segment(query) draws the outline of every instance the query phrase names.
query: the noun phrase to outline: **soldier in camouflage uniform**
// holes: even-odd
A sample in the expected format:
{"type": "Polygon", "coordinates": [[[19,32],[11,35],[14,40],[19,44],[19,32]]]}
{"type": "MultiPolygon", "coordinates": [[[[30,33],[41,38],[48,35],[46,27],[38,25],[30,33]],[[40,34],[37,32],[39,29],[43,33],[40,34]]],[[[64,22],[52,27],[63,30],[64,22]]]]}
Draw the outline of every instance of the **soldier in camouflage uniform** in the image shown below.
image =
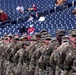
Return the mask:
{"type": "MultiPolygon", "coordinates": [[[[58,66],[62,70],[64,71],[64,75],[67,75],[67,73],[68,71],[64,70],[64,61],[65,61],[65,59],[69,52],[70,53],[70,51],[74,49],[72,45],[71,42],[73,42],[74,43],[75,42],[75,39],[74,38],[72,38],[72,36],[70,34],[73,34],[74,33],[75,34],[76,30],[71,30],[71,31],[69,31],[69,35],[68,36],[69,36],[69,42],[64,43],[57,49],[57,52],[54,54],[55,55],[54,57],[55,57],[55,60],[57,63],[58,66]]],[[[51,60],[50,63],[51,63],[51,60]]],[[[53,64],[54,65],[54,64],[53,64]]],[[[52,66],[52,65],[51,66],[52,66]]]]}
{"type": "Polygon", "coordinates": [[[55,51],[62,43],[62,37],[65,36],[66,32],[64,30],[60,29],[56,31],[56,38],[54,38],[50,41],[50,45],[54,48],[55,51]]]}
{"type": "Polygon", "coordinates": [[[60,75],[61,70],[58,66],[59,54],[59,50],[57,50],[58,48],[62,43],[62,36],[63,36],[67,33],[63,30],[59,29],[58,31],[57,29],[56,35],[56,39],[51,40],[51,42],[50,43],[53,48],[53,52],[51,56],[50,57],[50,64],[52,69],[52,73],[54,73],[51,75],[60,75]]]}
{"type": "Polygon", "coordinates": [[[14,65],[10,52],[11,54],[12,48],[14,48],[16,44],[16,40],[15,42],[13,42],[13,38],[10,37],[12,36],[5,37],[8,38],[4,40],[5,44],[5,48],[4,46],[3,50],[4,48],[3,57],[2,59],[4,59],[4,61],[2,65],[3,65],[3,70],[4,74],[2,75],[12,75],[10,74],[15,75],[12,69],[13,67],[13,63],[14,65]],[[7,43],[8,43],[8,44],[7,45],[7,43]]]}
{"type": "Polygon", "coordinates": [[[66,31],[61,29],[58,29],[56,32],[56,38],[59,44],[61,45],[62,43],[61,44],[62,40],[62,37],[66,35],[66,31]]]}
{"type": "Polygon", "coordinates": [[[29,51],[32,53],[31,62],[33,64],[34,68],[36,71],[37,73],[37,68],[36,70],[37,66],[37,63],[36,63],[40,57],[42,53],[42,52],[45,48],[44,46],[43,48],[42,41],[43,40],[40,33],[39,32],[36,36],[36,39],[37,41],[33,47],[32,50],[29,51]],[[35,68],[35,66],[36,66],[36,67],[35,68]]]}
{"type": "MultiPolygon", "coordinates": [[[[14,63],[16,60],[18,64],[19,63],[23,64],[24,60],[24,59],[25,54],[27,58],[25,58],[25,59],[29,58],[27,57],[28,53],[26,50],[28,45],[29,46],[30,43],[23,41],[22,43],[22,47],[15,53],[14,58],[14,63]]],[[[25,61],[26,63],[26,60],[25,61]]]]}
{"type": "Polygon", "coordinates": [[[23,34],[20,39],[22,41],[27,41],[28,40],[28,36],[25,34],[23,34]]]}
{"type": "Polygon", "coordinates": [[[42,42],[42,47],[41,45],[40,51],[41,55],[37,62],[38,62],[37,66],[39,67],[39,70],[43,71],[44,74],[44,72],[49,65],[49,58],[52,52],[52,48],[50,47],[49,42],[51,40],[50,36],[49,38],[45,38],[42,42]]]}
{"type": "MultiPolygon", "coordinates": [[[[71,30],[69,31],[69,35],[68,36],[70,41],[65,53],[62,52],[62,54],[66,55],[66,57],[64,63],[64,75],[76,75],[76,29],[71,30]]],[[[65,50],[64,49],[64,51],[65,51],[65,50]]]]}
{"type": "Polygon", "coordinates": [[[22,73],[20,75],[24,74],[24,72],[27,73],[24,71],[28,71],[29,69],[29,61],[27,60],[29,60],[27,48],[29,45],[29,43],[24,41],[23,43],[22,41],[22,48],[21,48],[15,53],[14,58],[14,63],[18,64],[13,68],[16,73],[19,74],[18,72],[22,73]],[[18,70],[16,70],[17,67],[18,70]],[[23,66],[24,66],[24,67],[23,68],[23,66]]]}
{"type": "Polygon", "coordinates": [[[13,62],[13,58],[16,52],[20,49],[21,45],[20,41],[19,40],[19,36],[15,35],[17,36],[14,36],[14,39],[12,43],[12,47],[7,50],[7,55],[8,53],[7,59],[11,62],[13,62]]]}
{"type": "Polygon", "coordinates": [[[35,35],[36,37],[32,39],[33,38],[31,38],[30,51],[29,50],[30,57],[31,57],[33,53],[36,49],[36,48],[40,46],[41,35],[39,33],[35,35]]]}
{"type": "Polygon", "coordinates": [[[34,51],[37,51],[35,50],[39,48],[41,44],[40,45],[41,40],[40,42],[41,38],[41,35],[40,34],[36,34],[36,38],[34,37],[35,38],[31,38],[30,42],[30,46],[29,44],[27,51],[28,49],[29,60],[30,58],[29,65],[29,72],[28,70],[26,75],[33,75],[35,69],[36,63],[35,64],[36,60],[32,60],[35,58],[34,55],[34,51]]]}

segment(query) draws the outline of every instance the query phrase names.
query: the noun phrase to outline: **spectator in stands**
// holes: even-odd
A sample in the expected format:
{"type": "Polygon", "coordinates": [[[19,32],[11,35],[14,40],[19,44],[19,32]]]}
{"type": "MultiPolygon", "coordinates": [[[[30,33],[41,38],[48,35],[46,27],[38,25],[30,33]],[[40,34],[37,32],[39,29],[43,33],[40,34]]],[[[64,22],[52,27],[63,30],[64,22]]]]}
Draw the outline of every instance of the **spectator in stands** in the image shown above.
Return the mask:
{"type": "Polygon", "coordinates": [[[45,21],[45,18],[42,14],[38,20],[38,21],[42,21],[40,22],[45,21]]]}
{"type": "Polygon", "coordinates": [[[72,15],[76,15],[76,9],[75,7],[72,13],[74,14],[72,15]]]}
{"type": "Polygon", "coordinates": [[[0,22],[4,22],[9,19],[8,15],[2,10],[0,8],[0,22]]]}
{"type": "Polygon", "coordinates": [[[32,4],[34,5],[30,8],[28,8],[28,11],[37,11],[37,9],[36,4],[32,4]]]}
{"type": "Polygon", "coordinates": [[[28,33],[31,37],[34,33],[35,27],[34,29],[33,25],[29,25],[31,26],[28,28],[28,33]]]}
{"type": "Polygon", "coordinates": [[[39,14],[37,12],[35,17],[37,21],[39,18],[39,14]]]}
{"type": "Polygon", "coordinates": [[[24,8],[21,4],[17,6],[16,10],[20,12],[24,12],[24,8]]]}
{"type": "Polygon", "coordinates": [[[67,1],[65,0],[56,0],[56,2],[55,6],[59,6],[65,3],[67,1]]]}
{"type": "Polygon", "coordinates": [[[23,28],[18,28],[21,34],[21,35],[25,33],[27,34],[28,28],[24,26],[21,27],[23,28]]]}
{"type": "Polygon", "coordinates": [[[35,4],[34,3],[32,7],[33,9],[31,10],[36,11],[37,9],[37,8],[35,4]]]}
{"type": "Polygon", "coordinates": [[[34,19],[32,14],[30,14],[30,16],[28,20],[26,21],[28,22],[32,21],[33,23],[34,19]]]}

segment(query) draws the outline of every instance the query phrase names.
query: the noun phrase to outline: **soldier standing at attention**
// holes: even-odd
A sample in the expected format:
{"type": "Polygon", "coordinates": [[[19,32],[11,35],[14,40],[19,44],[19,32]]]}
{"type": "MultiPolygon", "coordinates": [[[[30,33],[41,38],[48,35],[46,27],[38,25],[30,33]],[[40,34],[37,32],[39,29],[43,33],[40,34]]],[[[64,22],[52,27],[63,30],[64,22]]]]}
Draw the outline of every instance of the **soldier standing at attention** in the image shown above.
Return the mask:
{"type": "Polygon", "coordinates": [[[64,62],[64,75],[76,75],[76,29],[73,30],[71,30],[70,29],[69,34],[68,36],[70,41],[68,47],[67,45],[67,49],[65,53],[64,54],[65,56],[68,51],[68,53],[64,62]]]}
{"type": "Polygon", "coordinates": [[[55,51],[62,43],[62,37],[66,35],[66,31],[61,29],[58,29],[56,32],[56,38],[55,38],[50,41],[50,45],[54,48],[55,51]]]}
{"type": "Polygon", "coordinates": [[[51,75],[57,75],[61,74],[61,71],[59,67],[58,68],[58,63],[59,57],[58,59],[59,55],[59,50],[56,50],[61,46],[62,42],[62,37],[65,36],[66,32],[64,30],[60,29],[59,28],[56,32],[56,38],[51,40],[50,44],[53,48],[53,52],[50,57],[50,65],[52,69],[51,75]]]}
{"type": "MultiPolygon", "coordinates": [[[[55,55],[53,58],[56,62],[53,63],[57,64],[60,69],[63,70],[64,73],[64,75],[68,75],[71,68],[72,68],[72,66],[69,66],[69,67],[67,65],[64,64],[65,59],[66,60],[66,58],[69,53],[74,50],[75,51],[76,50],[76,29],[71,30],[68,33],[69,42],[67,42],[63,44],[57,49],[57,52],[55,52],[54,56],[55,55]],[[65,66],[66,66],[66,67],[65,66]],[[69,69],[68,69],[69,68],[69,69]]],[[[71,63],[68,63],[68,65],[71,63]]],[[[52,62],[50,61],[50,63],[52,62]]],[[[55,67],[54,64],[53,65],[55,67]]],[[[51,60],[51,59],[50,59],[51,60]]]]}

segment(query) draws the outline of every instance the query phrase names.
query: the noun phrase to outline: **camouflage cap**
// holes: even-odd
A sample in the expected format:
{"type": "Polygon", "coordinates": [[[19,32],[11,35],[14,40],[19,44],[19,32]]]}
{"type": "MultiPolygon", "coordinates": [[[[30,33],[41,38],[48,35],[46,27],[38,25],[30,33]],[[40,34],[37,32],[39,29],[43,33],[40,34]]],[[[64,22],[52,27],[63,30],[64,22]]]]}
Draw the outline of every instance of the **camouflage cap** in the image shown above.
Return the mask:
{"type": "Polygon", "coordinates": [[[52,37],[52,35],[48,33],[48,37],[52,37]]]}
{"type": "Polygon", "coordinates": [[[62,42],[68,42],[69,40],[68,36],[67,35],[62,37],[62,42]]]}
{"type": "Polygon", "coordinates": [[[50,37],[46,37],[45,40],[52,40],[52,38],[50,37]]]}
{"type": "Polygon", "coordinates": [[[20,39],[28,38],[29,37],[25,34],[24,33],[20,39]]]}
{"type": "Polygon", "coordinates": [[[42,29],[40,32],[40,34],[44,32],[47,32],[46,29],[42,29]]]}
{"type": "Polygon", "coordinates": [[[37,36],[41,37],[41,35],[42,34],[38,33],[36,34],[36,38],[37,36]]]}
{"type": "Polygon", "coordinates": [[[66,33],[66,31],[61,29],[60,29],[56,31],[56,35],[60,36],[64,36],[66,33]]]}
{"type": "Polygon", "coordinates": [[[54,36],[51,41],[52,42],[58,41],[57,40],[54,36]]]}
{"type": "Polygon", "coordinates": [[[69,30],[68,34],[71,35],[76,35],[76,29],[71,29],[73,30],[69,30]]]}
{"type": "Polygon", "coordinates": [[[62,39],[68,38],[68,35],[64,35],[66,36],[62,36],[62,39]]]}
{"type": "Polygon", "coordinates": [[[48,32],[45,32],[41,33],[41,36],[46,35],[48,35],[48,32]]]}
{"type": "Polygon", "coordinates": [[[9,36],[13,37],[13,35],[12,34],[8,34],[8,37],[11,37],[9,36]]]}
{"type": "Polygon", "coordinates": [[[14,37],[15,41],[17,38],[19,41],[19,36],[15,35],[14,37]]]}
{"type": "Polygon", "coordinates": [[[31,40],[32,41],[36,41],[36,37],[31,37],[30,41],[31,40]]]}
{"type": "Polygon", "coordinates": [[[5,40],[8,40],[8,37],[4,37],[5,40]]]}
{"type": "Polygon", "coordinates": [[[28,41],[23,41],[22,44],[23,45],[29,46],[30,44],[30,42],[28,41]]]}

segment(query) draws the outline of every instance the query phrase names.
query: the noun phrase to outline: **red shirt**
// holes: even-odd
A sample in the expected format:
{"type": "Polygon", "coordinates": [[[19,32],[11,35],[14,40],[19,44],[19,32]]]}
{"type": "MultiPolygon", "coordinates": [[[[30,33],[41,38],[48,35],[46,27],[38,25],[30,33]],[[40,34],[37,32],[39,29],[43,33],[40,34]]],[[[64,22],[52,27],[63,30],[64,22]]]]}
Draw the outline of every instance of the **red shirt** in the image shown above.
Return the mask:
{"type": "Polygon", "coordinates": [[[32,28],[28,28],[28,33],[30,33],[34,31],[34,30],[33,26],[32,28]]]}
{"type": "Polygon", "coordinates": [[[7,20],[8,18],[7,14],[5,13],[1,13],[0,16],[0,21],[2,21],[2,22],[7,20]]]}
{"type": "Polygon", "coordinates": [[[35,7],[33,7],[33,10],[36,11],[38,9],[35,7]]]}

